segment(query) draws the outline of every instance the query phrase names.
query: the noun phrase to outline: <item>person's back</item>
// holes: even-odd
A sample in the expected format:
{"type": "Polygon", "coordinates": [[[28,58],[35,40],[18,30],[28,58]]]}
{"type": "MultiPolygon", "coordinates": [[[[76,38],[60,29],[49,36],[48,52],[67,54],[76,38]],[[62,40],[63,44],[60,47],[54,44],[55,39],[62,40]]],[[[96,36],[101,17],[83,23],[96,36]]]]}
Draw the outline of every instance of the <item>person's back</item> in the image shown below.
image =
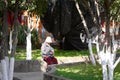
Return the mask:
{"type": "Polygon", "coordinates": [[[52,57],[54,52],[54,50],[48,43],[44,42],[41,47],[41,51],[43,59],[45,57],[52,57]]]}

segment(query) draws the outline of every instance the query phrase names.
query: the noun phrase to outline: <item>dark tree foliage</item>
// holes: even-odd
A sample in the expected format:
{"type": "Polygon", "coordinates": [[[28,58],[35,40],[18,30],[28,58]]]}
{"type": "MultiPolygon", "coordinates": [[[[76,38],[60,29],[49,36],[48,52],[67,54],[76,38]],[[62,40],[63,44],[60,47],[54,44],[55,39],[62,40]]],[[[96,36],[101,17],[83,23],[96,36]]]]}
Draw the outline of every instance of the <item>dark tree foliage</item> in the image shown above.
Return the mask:
{"type": "MultiPolygon", "coordinates": [[[[83,43],[80,38],[80,33],[86,34],[83,26],[82,21],[78,12],[76,8],[75,3],[73,0],[49,0],[46,13],[45,13],[43,18],[42,19],[45,28],[54,35],[55,38],[60,40],[62,44],[63,45],[61,45],[63,49],[73,49],[80,50],[87,49],[87,43],[83,43]]],[[[80,4],[79,5],[87,22],[87,25],[90,30],[93,26],[93,23],[91,19],[92,19],[89,11],[85,6],[84,3],[80,3],[79,1],[80,4]]]]}

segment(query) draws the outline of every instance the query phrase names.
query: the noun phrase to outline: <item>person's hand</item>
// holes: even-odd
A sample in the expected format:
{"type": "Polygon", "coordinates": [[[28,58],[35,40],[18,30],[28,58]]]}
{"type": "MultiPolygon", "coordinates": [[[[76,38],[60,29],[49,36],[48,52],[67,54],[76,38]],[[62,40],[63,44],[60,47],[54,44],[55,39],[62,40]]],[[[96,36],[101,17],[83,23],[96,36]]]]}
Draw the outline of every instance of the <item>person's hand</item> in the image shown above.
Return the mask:
{"type": "Polygon", "coordinates": [[[55,52],[51,52],[49,53],[53,55],[54,53],[55,52]]]}

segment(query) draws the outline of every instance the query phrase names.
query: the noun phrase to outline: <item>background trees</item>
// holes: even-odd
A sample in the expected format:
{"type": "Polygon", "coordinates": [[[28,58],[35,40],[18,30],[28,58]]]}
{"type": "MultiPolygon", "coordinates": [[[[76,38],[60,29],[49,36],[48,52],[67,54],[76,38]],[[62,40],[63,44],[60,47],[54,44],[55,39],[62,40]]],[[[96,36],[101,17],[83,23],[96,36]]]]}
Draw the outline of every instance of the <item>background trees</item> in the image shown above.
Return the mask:
{"type": "MultiPolygon", "coordinates": [[[[1,22],[2,26],[1,37],[2,39],[0,52],[1,61],[3,65],[3,75],[4,75],[3,79],[5,80],[12,79],[12,75],[9,79],[8,76],[11,74],[13,74],[14,56],[16,49],[17,42],[18,28],[18,13],[23,10],[27,10],[28,11],[28,15],[27,20],[28,18],[27,37],[27,52],[30,56],[28,59],[31,59],[31,48],[32,50],[31,43],[31,31],[34,29],[30,26],[34,26],[32,24],[32,20],[33,14],[37,14],[36,18],[40,18],[40,16],[44,17],[45,25],[46,29],[53,34],[55,38],[65,42],[64,46],[65,45],[70,46],[69,49],[74,48],[78,50],[85,49],[87,48],[87,44],[82,42],[80,39],[80,32],[87,36],[89,44],[90,53],[91,53],[94,64],[95,64],[94,58],[92,54],[92,39],[95,39],[95,42],[99,59],[103,69],[104,79],[104,80],[113,79],[113,73],[114,69],[119,62],[120,58],[118,58],[116,62],[115,60],[116,52],[119,45],[119,39],[115,37],[117,37],[119,29],[119,20],[120,20],[119,16],[120,12],[120,5],[119,7],[120,1],[118,0],[91,0],[87,1],[81,0],[76,0],[79,2],[78,3],[74,1],[70,0],[57,0],[59,1],[53,0],[5,0],[1,0],[0,3],[0,11],[1,20],[4,22],[1,22]],[[13,32],[12,33],[13,35],[10,46],[11,45],[12,45],[10,53],[11,59],[8,59],[8,49],[9,51],[8,39],[9,31],[13,32]],[[14,13],[14,21],[9,25],[8,20],[8,12],[14,13]],[[93,35],[92,33],[93,33],[92,29],[94,25],[95,30],[96,30],[93,35]],[[105,31],[102,31],[102,27],[104,27],[105,31]],[[11,65],[9,68],[9,62],[8,64],[9,60],[11,65]],[[9,73],[9,75],[7,75],[8,71],[13,73],[9,73]],[[103,20],[103,26],[101,25],[103,20]],[[74,6],[77,4],[78,7],[74,6]],[[103,15],[101,16],[101,11],[103,15]],[[110,25],[112,22],[112,26],[110,25]],[[12,27],[8,27],[8,26],[10,26],[12,27]],[[45,13],[44,15],[42,14],[45,13]],[[114,27],[117,26],[118,26],[118,27],[114,27]],[[103,36],[105,37],[100,37],[103,36]],[[71,43],[70,45],[68,44],[71,43]],[[108,77],[109,74],[109,79],[108,77]]],[[[38,24],[37,21],[36,24],[38,24]]]]}
{"type": "MultiPolygon", "coordinates": [[[[115,36],[116,31],[119,31],[114,29],[118,29],[118,26],[114,26],[116,25],[111,21],[115,19],[114,16],[119,15],[119,7],[116,3],[119,3],[120,3],[119,1],[115,0],[102,0],[102,2],[97,1],[95,0],[94,1],[90,0],[88,3],[86,0],[87,7],[90,11],[93,19],[94,24],[96,24],[96,26],[98,29],[99,34],[96,34],[96,47],[98,55],[99,60],[101,65],[102,65],[103,75],[103,80],[113,80],[113,73],[116,66],[119,62],[120,60],[118,59],[120,59],[119,57],[116,61],[116,54],[119,44],[118,46],[118,41],[119,40],[115,39],[116,34],[115,36]],[[103,32],[101,28],[103,27],[101,24],[101,21],[104,20],[104,28],[105,29],[103,32]],[[102,19],[100,15],[101,13],[101,12],[100,8],[103,9],[104,15],[102,19]],[[91,10],[93,9],[92,6],[95,6],[95,11],[91,10]],[[116,4],[116,5],[113,9],[113,5],[114,5],[116,4]],[[105,37],[100,37],[102,35],[105,37]],[[100,2],[102,5],[101,7],[100,2]],[[112,25],[109,24],[113,23],[112,24],[112,25]],[[114,10],[114,14],[113,12],[114,10]]],[[[82,19],[82,21],[84,25],[85,28],[89,27],[87,26],[86,25],[86,20],[84,18],[83,13],[79,7],[79,3],[81,1],[78,1],[77,3],[76,1],[77,7],[77,8],[82,19]]],[[[91,36],[91,38],[88,36],[89,41],[89,45],[91,45],[90,39],[93,37],[92,35],[87,32],[87,31],[86,29],[87,34],[91,36]]],[[[91,48],[92,46],[89,46],[90,54],[92,49],[91,48]]],[[[94,59],[93,56],[92,59],[94,59]]]]}
{"type": "MultiPolygon", "coordinates": [[[[101,63],[103,70],[103,80],[113,80],[113,73],[115,66],[119,61],[119,57],[117,61],[115,61],[115,57],[118,46],[118,40],[114,38],[116,37],[115,33],[118,33],[118,27],[114,27],[116,26],[112,22],[112,20],[116,20],[114,16],[119,16],[119,9],[120,9],[118,4],[120,4],[120,2],[117,0],[88,0],[90,1],[78,0],[74,1],[68,0],[69,1],[63,0],[59,0],[54,3],[52,0],[49,1],[51,1],[51,5],[49,5],[48,12],[49,14],[45,13],[48,15],[44,17],[47,20],[43,20],[46,22],[45,28],[55,36],[55,38],[61,37],[61,41],[63,39],[66,44],[63,44],[71,47],[72,46],[77,49],[80,50],[80,46],[78,48],[78,42],[79,43],[82,41],[77,38],[78,37],[81,30],[81,28],[86,35],[87,33],[87,36],[89,44],[89,49],[92,56],[92,47],[91,45],[93,41],[92,40],[95,42],[99,59],[99,60],[101,63]],[[91,31],[93,30],[94,27],[95,32],[91,31]],[[76,3],[78,7],[75,7],[76,3]],[[56,13],[60,13],[61,14],[56,14],[56,13]],[[110,25],[112,23],[113,25],[110,25]],[[77,45],[74,44],[77,43],[77,45]],[[78,31],[79,33],[76,32],[78,31]],[[84,30],[83,28],[84,26],[84,30]],[[104,28],[104,32],[103,30],[104,28]],[[65,33],[64,31],[65,29],[65,33]],[[66,27],[63,27],[64,26],[66,27]],[[78,40],[80,41],[77,41],[78,40]],[[72,45],[69,45],[70,44],[72,45]]],[[[93,55],[91,59],[92,59],[95,65],[95,63],[93,55]]],[[[83,44],[79,44],[80,45],[82,45],[83,44]]]]}
{"type": "MultiPolygon", "coordinates": [[[[1,35],[1,39],[2,39],[1,41],[0,56],[1,61],[2,65],[2,71],[3,69],[2,78],[4,80],[13,80],[14,64],[14,55],[16,51],[17,42],[18,42],[17,38],[18,34],[18,28],[20,25],[18,21],[18,17],[22,10],[27,10],[29,9],[31,11],[35,10],[35,5],[32,4],[32,5],[29,4],[30,0],[18,0],[20,1],[16,0],[1,0],[0,3],[1,1],[0,6],[1,4],[0,9],[0,14],[1,12],[0,17],[1,21],[0,23],[2,24],[0,28],[2,28],[1,35]],[[9,49],[9,45],[10,45],[10,54],[8,54],[9,49]],[[9,43],[9,39],[8,38],[10,36],[10,44],[7,43],[9,43]],[[10,35],[9,35],[9,31],[12,34],[10,35]]],[[[31,27],[31,23],[30,23],[28,27],[28,28],[31,27]]],[[[32,1],[34,2],[36,0],[32,1]]],[[[29,19],[28,21],[30,21],[29,19]]]]}

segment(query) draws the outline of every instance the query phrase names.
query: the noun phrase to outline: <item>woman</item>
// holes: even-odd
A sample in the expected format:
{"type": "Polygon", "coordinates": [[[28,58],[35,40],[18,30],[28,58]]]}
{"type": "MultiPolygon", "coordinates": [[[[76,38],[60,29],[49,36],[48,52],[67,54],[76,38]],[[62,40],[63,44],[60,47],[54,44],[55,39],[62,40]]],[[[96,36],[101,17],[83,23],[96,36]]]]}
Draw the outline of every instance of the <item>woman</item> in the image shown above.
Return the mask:
{"type": "Polygon", "coordinates": [[[54,50],[50,45],[52,42],[52,40],[50,36],[48,36],[43,44],[42,43],[41,50],[43,60],[47,62],[48,65],[55,64],[57,64],[58,63],[56,58],[54,56],[54,50]]]}

